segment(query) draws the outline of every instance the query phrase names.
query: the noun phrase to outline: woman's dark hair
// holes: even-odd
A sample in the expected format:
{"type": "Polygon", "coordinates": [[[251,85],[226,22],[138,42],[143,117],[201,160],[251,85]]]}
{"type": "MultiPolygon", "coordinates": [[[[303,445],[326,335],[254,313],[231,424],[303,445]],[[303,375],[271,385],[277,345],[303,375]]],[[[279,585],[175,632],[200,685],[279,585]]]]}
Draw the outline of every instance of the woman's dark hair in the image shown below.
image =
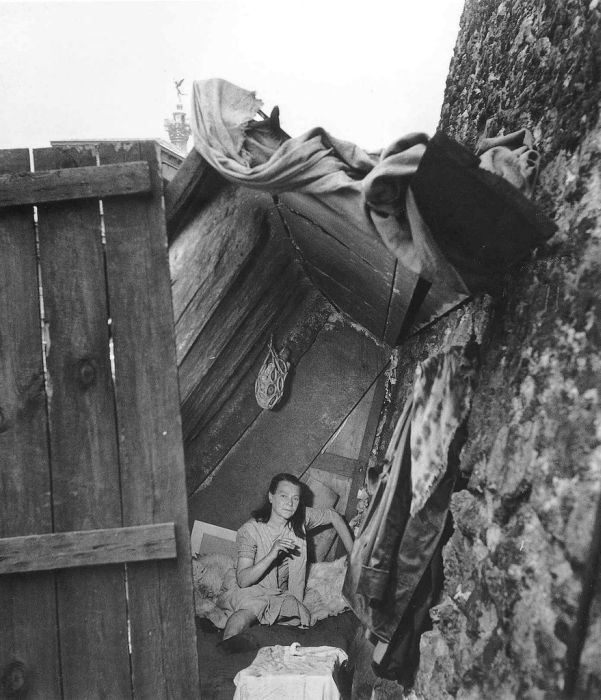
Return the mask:
{"type": "MultiPolygon", "coordinates": [[[[298,507],[289,521],[295,534],[300,538],[305,539],[305,534],[304,529],[305,509],[303,504],[300,501],[298,507]]],[[[269,487],[268,492],[274,495],[280,482],[287,482],[299,487],[300,491],[302,495],[302,483],[296,476],[286,473],[279,473],[274,476],[271,481],[269,487]]],[[[264,502],[261,507],[253,511],[251,515],[258,522],[267,523],[271,515],[272,508],[267,495],[264,502]]]]}

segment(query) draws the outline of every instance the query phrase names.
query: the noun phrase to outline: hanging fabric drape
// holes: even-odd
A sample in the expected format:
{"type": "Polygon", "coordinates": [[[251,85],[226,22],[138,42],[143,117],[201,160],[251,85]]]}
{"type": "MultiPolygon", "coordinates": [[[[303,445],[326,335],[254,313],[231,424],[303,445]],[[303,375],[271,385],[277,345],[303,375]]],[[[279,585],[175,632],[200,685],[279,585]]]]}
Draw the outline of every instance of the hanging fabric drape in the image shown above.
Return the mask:
{"type": "Polygon", "coordinates": [[[449,451],[459,428],[464,422],[469,412],[475,376],[475,361],[464,348],[456,347],[447,352],[430,358],[419,366],[414,386],[394,430],[366,519],[353,547],[343,591],[344,595],[376,644],[374,660],[377,664],[382,660],[433,555],[437,547],[445,525],[451,496],[457,476],[457,461],[449,462],[449,451]]]}
{"type": "Polygon", "coordinates": [[[427,134],[415,133],[399,139],[379,155],[371,155],[354,144],[336,138],[318,126],[298,137],[290,138],[279,127],[279,123],[254,120],[263,103],[253,93],[219,79],[194,81],[191,122],[195,147],[207,162],[230,182],[275,194],[294,193],[316,199],[315,208],[335,211],[336,217],[358,236],[379,238],[408,269],[431,281],[443,281],[457,302],[468,292],[460,277],[444,258],[408,189],[428,142],[427,134]]]}
{"type": "Polygon", "coordinates": [[[413,133],[402,137],[378,154],[371,154],[316,127],[292,139],[280,128],[276,110],[267,121],[254,119],[263,104],[253,93],[220,79],[194,81],[191,123],[195,147],[207,162],[231,182],[276,194],[290,193],[314,199],[311,209],[331,212],[358,236],[379,238],[406,268],[447,291],[448,300],[456,303],[471,292],[487,288],[491,274],[498,274],[554,233],[554,227],[515,186],[517,169],[524,160],[526,192],[531,193],[537,163],[532,165],[533,149],[518,153],[494,144],[495,153],[480,158],[439,132],[431,141],[425,133],[413,133]],[[507,157],[500,157],[499,148],[513,159],[509,168],[507,157]]]}

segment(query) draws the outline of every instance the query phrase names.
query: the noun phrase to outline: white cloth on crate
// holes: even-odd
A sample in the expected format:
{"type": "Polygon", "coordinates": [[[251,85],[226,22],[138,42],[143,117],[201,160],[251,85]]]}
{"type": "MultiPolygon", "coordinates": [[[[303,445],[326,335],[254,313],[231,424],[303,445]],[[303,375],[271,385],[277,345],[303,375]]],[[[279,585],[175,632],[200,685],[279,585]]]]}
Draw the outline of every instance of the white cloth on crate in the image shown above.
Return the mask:
{"type": "Polygon", "coordinates": [[[448,289],[453,297],[464,296],[467,290],[459,275],[443,256],[428,227],[418,212],[409,187],[409,180],[416,171],[428,140],[426,134],[416,133],[399,139],[379,154],[370,154],[353,144],[336,138],[318,126],[297,137],[290,138],[276,127],[268,135],[254,118],[263,104],[254,94],[220,79],[194,81],[191,123],[195,147],[205,160],[227,180],[243,186],[292,197],[292,203],[300,203],[297,209],[322,211],[326,220],[334,218],[348,230],[367,240],[381,241],[407,269],[448,289]]]}
{"type": "Polygon", "coordinates": [[[291,647],[279,645],[261,648],[252,664],[235,675],[234,682],[237,688],[233,700],[339,700],[340,695],[335,678],[339,666],[349,658],[343,650],[332,646],[302,647],[294,643],[291,647]]]}

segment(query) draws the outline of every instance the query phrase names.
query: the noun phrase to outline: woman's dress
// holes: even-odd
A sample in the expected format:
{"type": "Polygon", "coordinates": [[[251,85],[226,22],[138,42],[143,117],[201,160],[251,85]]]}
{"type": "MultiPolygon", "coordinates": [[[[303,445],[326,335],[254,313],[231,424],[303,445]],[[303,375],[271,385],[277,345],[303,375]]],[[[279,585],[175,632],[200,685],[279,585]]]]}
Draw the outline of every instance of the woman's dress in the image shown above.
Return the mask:
{"type": "MultiPolygon", "coordinates": [[[[297,536],[288,523],[284,528],[275,529],[267,523],[258,522],[253,518],[240,527],[237,533],[238,558],[243,557],[257,562],[268,554],[277,538],[285,533],[288,538],[293,539],[297,547],[290,557],[282,555],[276,560],[277,564],[269,568],[259,582],[244,588],[237,585],[235,569],[230,570],[224,582],[224,591],[220,597],[219,605],[232,613],[239,610],[247,610],[252,612],[261,624],[271,625],[285,616],[280,622],[305,626],[310,625],[310,613],[302,603],[304,596],[307,562],[307,547],[306,540],[297,536]]],[[[331,522],[330,509],[317,509],[306,507],[304,526],[307,531],[331,522]]]]}

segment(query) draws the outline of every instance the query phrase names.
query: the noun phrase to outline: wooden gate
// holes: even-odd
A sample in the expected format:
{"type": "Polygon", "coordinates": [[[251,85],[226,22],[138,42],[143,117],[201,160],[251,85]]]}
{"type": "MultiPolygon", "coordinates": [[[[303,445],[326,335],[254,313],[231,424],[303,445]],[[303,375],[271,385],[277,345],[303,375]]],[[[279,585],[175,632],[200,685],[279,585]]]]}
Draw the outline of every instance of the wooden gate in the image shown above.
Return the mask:
{"type": "Polygon", "coordinates": [[[183,456],[162,190],[156,144],[149,142],[101,146],[98,150],[34,149],[32,174],[28,150],[0,151],[0,697],[48,698],[199,698],[183,456]]]}

